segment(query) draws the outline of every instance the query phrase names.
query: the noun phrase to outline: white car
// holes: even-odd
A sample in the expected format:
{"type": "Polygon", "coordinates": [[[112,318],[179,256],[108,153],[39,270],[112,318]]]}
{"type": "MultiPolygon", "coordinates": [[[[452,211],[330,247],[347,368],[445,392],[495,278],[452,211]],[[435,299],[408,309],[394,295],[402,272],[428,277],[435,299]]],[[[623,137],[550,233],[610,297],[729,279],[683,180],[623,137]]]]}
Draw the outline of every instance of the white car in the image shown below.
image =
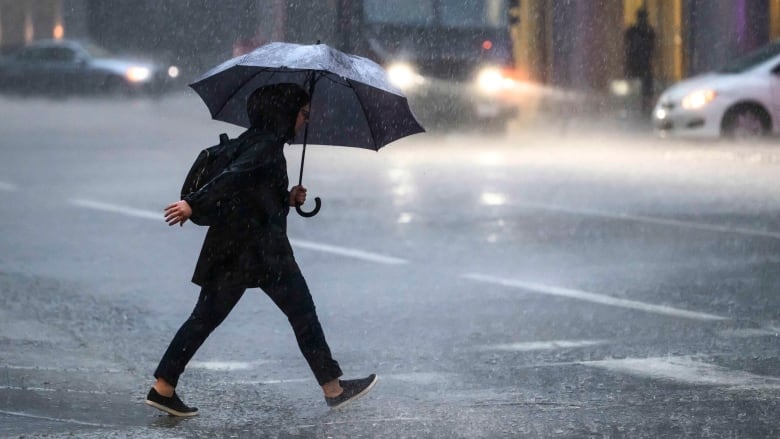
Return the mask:
{"type": "Polygon", "coordinates": [[[663,135],[708,138],[726,137],[737,138],[748,138],[780,133],[780,41],[776,41],[730,63],[720,70],[680,81],[665,91],[660,97],[653,113],[655,128],[663,135]]]}

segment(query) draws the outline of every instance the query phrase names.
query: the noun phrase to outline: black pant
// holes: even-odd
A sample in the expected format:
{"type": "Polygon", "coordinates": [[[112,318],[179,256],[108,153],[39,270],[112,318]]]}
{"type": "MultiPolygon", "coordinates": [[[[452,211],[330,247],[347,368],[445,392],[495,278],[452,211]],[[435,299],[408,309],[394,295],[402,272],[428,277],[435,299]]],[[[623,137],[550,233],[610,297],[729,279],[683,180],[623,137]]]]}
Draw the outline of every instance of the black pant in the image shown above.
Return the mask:
{"type": "MultiPolygon", "coordinates": [[[[301,273],[295,273],[261,287],[287,317],[293,329],[300,349],[320,385],[324,384],[341,376],[342,372],[337,362],[333,359],[315,310],[314,304],[306,283],[301,273]]],[[[211,333],[227,316],[245,292],[245,287],[220,285],[203,287],[196,305],[191,315],[179,329],[162,358],[153,376],[163,379],[175,387],[180,375],[197,350],[211,333]]]]}

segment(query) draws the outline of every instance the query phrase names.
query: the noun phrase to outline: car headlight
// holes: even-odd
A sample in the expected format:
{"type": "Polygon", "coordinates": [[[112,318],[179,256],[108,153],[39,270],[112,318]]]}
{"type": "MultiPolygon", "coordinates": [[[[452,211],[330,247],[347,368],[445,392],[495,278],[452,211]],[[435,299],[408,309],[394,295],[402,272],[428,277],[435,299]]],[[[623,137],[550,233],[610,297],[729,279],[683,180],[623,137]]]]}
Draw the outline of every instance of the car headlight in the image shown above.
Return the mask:
{"type": "Polygon", "coordinates": [[[170,66],[168,69],[168,76],[172,78],[176,78],[179,76],[180,72],[179,68],[175,66],[170,66]]]}
{"type": "Polygon", "coordinates": [[[503,76],[498,68],[485,68],[479,72],[476,82],[480,90],[484,92],[491,93],[499,90],[503,81],[503,76]]]}
{"type": "Polygon", "coordinates": [[[493,94],[503,89],[511,88],[516,84],[515,80],[505,74],[505,73],[502,69],[495,67],[486,67],[479,72],[476,78],[476,85],[480,91],[486,94],[493,94]]]}
{"type": "Polygon", "coordinates": [[[421,84],[424,80],[415,70],[410,64],[398,62],[390,65],[387,70],[389,81],[394,85],[404,90],[409,89],[421,84]]]}
{"type": "Polygon", "coordinates": [[[149,68],[143,67],[135,66],[127,69],[125,75],[128,80],[132,82],[142,82],[147,80],[151,77],[151,72],[149,68]]]}
{"type": "Polygon", "coordinates": [[[681,104],[684,109],[690,110],[701,109],[715,99],[717,93],[713,90],[698,90],[687,95],[683,98],[681,104]]]}

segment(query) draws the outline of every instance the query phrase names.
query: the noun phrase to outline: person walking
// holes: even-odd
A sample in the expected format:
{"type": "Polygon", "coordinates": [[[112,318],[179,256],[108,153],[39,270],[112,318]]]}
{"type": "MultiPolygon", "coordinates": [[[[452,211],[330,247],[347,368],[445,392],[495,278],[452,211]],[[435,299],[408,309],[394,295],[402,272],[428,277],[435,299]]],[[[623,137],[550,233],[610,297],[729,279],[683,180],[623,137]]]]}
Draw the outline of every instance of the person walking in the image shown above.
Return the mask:
{"type": "Polygon", "coordinates": [[[377,382],[376,374],[356,380],[340,380],[342,372],[327,343],[306,282],[295,260],[286,231],[286,217],[291,206],[302,205],[306,199],[306,188],[299,185],[288,190],[287,168],[283,148],[308,121],[310,96],[297,84],[277,84],[257,89],[246,101],[251,127],[239,136],[237,156],[225,170],[197,191],[166,207],[165,220],[171,226],[202,216],[216,219],[207,232],[192,281],[202,288],[193,312],[174,336],[153,375],[156,379],[146,398],[147,404],[174,416],[193,416],[198,414],[198,409],[185,404],[176,390],[180,376],[199,347],[227,316],[248,288],[260,287],[288,318],[301,351],[322,390],[328,407],[338,408],[367,393],[377,382]]]}
{"type": "Polygon", "coordinates": [[[625,76],[630,79],[638,79],[641,83],[641,104],[643,113],[649,113],[652,107],[652,100],[654,92],[654,83],[653,60],[655,49],[655,31],[649,23],[647,9],[643,7],[636,12],[636,22],[625,31],[625,76]]]}

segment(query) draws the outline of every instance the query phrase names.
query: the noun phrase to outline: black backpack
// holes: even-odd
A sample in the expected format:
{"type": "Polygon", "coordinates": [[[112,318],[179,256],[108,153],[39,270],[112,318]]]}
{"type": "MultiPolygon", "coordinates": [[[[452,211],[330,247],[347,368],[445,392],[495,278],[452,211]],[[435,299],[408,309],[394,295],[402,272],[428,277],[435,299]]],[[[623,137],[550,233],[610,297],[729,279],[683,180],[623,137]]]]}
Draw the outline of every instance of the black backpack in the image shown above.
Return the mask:
{"type": "MultiPolygon", "coordinates": [[[[230,139],[227,134],[223,133],[219,135],[220,143],[216,145],[203,149],[196,158],[184,181],[181,191],[181,199],[197,191],[217,176],[231,164],[238,154],[241,143],[238,138],[230,139]]],[[[216,220],[205,216],[201,216],[194,214],[189,218],[194,224],[205,226],[212,225],[216,220]]]]}

